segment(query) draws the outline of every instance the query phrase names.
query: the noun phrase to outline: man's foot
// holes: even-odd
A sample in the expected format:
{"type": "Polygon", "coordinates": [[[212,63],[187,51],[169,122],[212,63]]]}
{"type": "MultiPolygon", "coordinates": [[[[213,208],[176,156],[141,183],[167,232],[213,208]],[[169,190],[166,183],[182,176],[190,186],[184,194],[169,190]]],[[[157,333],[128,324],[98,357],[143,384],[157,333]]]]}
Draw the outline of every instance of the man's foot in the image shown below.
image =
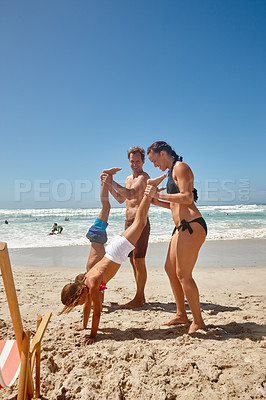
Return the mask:
{"type": "Polygon", "coordinates": [[[115,174],[123,168],[121,168],[114,167],[109,169],[105,169],[101,172],[109,175],[113,175],[115,174]]]}
{"type": "Polygon", "coordinates": [[[203,321],[201,324],[197,324],[193,322],[192,322],[188,329],[187,333],[190,334],[194,333],[195,332],[200,329],[205,330],[206,330],[206,326],[203,321]]]}
{"type": "Polygon", "coordinates": [[[145,303],[145,299],[134,299],[129,302],[125,304],[120,306],[120,309],[132,309],[142,307],[145,303]]]}
{"type": "Polygon", "coordinates": [[[152,179],[148,179],[147,181],[147,185],[155,186],[156,187],[164,180],[167,175],[167,173],[163,174],[162,176],[152,179]]]}
{"type": "Polygon", "coordinates": [[[189,322],[188,318],[177,316],[173,317],[172,319],[168,320],[161,324],[164,326],[169,326],[183,324],[188,324],[189,322]]]}

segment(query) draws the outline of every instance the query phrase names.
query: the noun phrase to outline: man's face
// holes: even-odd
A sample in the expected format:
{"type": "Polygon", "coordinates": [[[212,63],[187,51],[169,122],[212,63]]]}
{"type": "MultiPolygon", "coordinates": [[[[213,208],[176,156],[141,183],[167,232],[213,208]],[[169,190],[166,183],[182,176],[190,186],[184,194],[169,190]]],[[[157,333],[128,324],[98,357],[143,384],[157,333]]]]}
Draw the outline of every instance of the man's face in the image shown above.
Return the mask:
{"type": "Polygon", "coordinates": [[[141,155],[138,151],[138,153],[131,153],[129,158],[130,166],[133,172],[134,173],[138,173],[142,172],[142,168],[144,163],[144,161],[142,161],[141,155]]]}

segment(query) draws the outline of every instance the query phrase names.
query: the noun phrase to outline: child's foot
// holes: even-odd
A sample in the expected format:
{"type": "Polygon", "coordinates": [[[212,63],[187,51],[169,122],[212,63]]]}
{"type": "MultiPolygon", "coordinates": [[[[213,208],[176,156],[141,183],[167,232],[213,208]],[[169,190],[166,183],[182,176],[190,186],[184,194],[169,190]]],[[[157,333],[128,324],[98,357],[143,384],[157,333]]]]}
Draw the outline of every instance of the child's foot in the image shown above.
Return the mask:
{"type": "Polygon", "coordinates": [[[147,181],[147,185],[155,186],[156,187],[164,180],[167,175],[167,173],[163,174],[162,176],[152,179],[148,179],[147,181]]]}
{"type": "Polygon", "coordinates": [[[114,167],[109,169],[105,169],[101,172],[104,173],[105,173],[109,175],[113,175],[115,174],[123,168],[121,168],[114,167]]]}

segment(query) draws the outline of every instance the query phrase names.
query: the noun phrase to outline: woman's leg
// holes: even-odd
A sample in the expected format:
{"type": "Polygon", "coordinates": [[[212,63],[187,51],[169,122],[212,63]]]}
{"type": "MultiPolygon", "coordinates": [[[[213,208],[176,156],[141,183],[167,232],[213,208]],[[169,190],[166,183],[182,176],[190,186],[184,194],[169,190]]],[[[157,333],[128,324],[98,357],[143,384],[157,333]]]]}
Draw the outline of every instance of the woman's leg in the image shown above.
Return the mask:
{"type": "Polygon", "coordinates": [[[193,321],[189,328],[188,333],[192,333],[199,329],[203,329],[206,328],[202,318],[199,299],[199,294],[197,286],[192,276],[192,272],[196,262],[200,248],[204,242],[206,237],[206,234],[203,228],[197,223],[193,223],[193,232],[191,235],[188,230],[184,231],[180,231],[176,233],[177,239],[176,253],[177,257],[176,271],[192,313],[193,321]]]}
{"type": "Polygon", "coordinates": [[[170,243],[166,260],[165,265],[165,270],[168,276],[170,283],[174,296],[176,304],[176,315],[172,318],[164,322],[163,325],[169,325],[185,324],[189,322],[186,311],[185,305],[185,301],[183,289],[177,276],[176,267],[176,247],[177,235],[174,235],[170,243]]]}

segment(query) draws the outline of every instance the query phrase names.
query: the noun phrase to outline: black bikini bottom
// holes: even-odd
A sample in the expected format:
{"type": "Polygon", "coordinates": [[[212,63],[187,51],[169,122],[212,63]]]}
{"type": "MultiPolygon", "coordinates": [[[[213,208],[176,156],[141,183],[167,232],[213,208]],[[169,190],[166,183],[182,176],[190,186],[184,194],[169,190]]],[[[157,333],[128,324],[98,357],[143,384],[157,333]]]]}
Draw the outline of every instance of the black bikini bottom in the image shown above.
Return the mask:
{"type": "Polygon", "coordinates": [[[181,222],[181,225],[177,227],[174,228],[172,235],[173,236],[177,229],[179,231],[182,227],[182,231],[185,231],[187,228],[188,230],[191,235],[193,232],[193,230],[190,224],[190,223],[195,222],[199,223],[203,228],[205,231],[207,236],[207,226],[205,221],[203,217],[200,217],[188,222],[184,218],[181,222]]]}

